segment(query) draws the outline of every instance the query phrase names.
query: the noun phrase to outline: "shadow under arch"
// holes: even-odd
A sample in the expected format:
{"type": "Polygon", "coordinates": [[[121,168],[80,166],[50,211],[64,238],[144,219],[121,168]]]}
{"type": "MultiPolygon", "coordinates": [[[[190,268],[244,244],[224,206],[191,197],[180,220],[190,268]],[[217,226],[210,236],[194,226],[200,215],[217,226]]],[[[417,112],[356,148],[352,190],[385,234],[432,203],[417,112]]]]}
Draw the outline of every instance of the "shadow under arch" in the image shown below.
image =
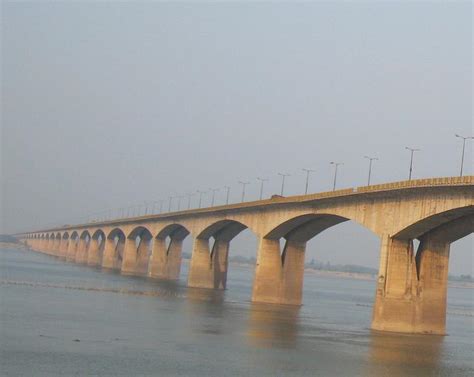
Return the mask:
{"type": "Polygon", "coordinates": [[[226,289],[227,283],[228,260],[229,248],[230,242],[239,234],[250,227],[238,221],[226,219],[217,221],[209,225],[199,233],[194,242],[193,251],[188,282],[189,287],[221,289],[226,289]]]}
{"type": "Polygon", "coordinates": [[[149,272],[150,277],[167,280],[178,280],[181,272],[183,242],[190,233],[190,231],[184,226],[178,223],[172,223],[159,230],[154,240],[149,272]]]}
{"type": "Polygon", "coordinates": [[[462,207],[438,213],[427,217],[414,223],[395,233],[392,237],[399,239],[407,239],[407,240],[419,238],[424,234],[444,224],[447,224],[454,220],[474,215],[474,206],[470,206],[462,207]]]}

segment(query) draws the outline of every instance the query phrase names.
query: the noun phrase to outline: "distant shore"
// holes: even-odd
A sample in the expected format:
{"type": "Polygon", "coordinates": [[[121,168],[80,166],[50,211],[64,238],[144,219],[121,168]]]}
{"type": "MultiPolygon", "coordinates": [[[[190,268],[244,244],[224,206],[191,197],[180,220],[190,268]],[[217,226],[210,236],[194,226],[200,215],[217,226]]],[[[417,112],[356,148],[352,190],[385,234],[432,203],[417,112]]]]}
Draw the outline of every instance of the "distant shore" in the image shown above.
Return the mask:
{"type": "Polygon", "coordinates": [[[25,245],[21,243],[7,242],[1,242],[0,240],[0,248],[6,248],[18,250],[28,250],[29,248],[25,245]]]}

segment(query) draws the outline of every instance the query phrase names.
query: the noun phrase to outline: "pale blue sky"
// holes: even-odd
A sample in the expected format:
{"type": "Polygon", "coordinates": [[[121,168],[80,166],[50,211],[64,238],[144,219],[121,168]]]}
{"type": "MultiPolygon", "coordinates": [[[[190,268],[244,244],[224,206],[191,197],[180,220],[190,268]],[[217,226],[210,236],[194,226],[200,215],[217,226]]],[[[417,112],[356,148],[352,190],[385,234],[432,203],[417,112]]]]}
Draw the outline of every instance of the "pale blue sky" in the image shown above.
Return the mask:
{"type": "MultiPolygon", "coordinates": [[[[405,145],[422,148],[415,158],[414,178],[458,175],[461,145],[454,133],[472,134],[472,5],[468,2],[363,2],[256,3],[62,2],[6,2],[2,6],[2,232],[13,232],[56,223],[73,223],[89,213],[212,187],[232,186],[232,201],[240,197],[239,180],[249,180],[247,199],[256,199],[258,192],[257,175],[270,178],[265,190],[267,195],[280,191],[279,171],[288,172],[286,195],[300,193],[304,188],[303,167],[317,169],[311,180],[310,191],[329,190],[332,183],[331,159],[345,162],[338,177],[339,187],[364,185],[367,173],[366,153],[380,157],[374,166],[373,183],[406,179],[410,160],[405,145]]],[[[337,263],[358,263],[371,265],[378,252],[378,242],[354,225],[341,225],[312,242],[309,256],[337,263]],[[358,252],[347,251],[347,243],[358,252]]],[[[472,271],[472,236],[453,246],[457,253],[450,264],[455,273],[472,271]]],[[[467,145],[465,174],[472,174],[472,147],[467,145]]],[[[216,196],[219,203],[225,198],[223,191],[216,196]]]]}

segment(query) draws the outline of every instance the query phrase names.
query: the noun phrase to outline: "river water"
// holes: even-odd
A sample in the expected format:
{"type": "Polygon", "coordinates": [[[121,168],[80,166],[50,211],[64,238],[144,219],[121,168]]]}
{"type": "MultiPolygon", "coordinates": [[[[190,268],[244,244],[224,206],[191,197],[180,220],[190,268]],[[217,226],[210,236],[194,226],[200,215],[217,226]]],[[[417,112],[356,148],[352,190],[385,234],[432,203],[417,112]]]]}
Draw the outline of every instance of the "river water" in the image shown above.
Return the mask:
{"type": "Polygon", "coordinates": [[[127,276],[66,262],[36,252],[0,249],[0,375],[9,376],[328,376],[474,376],[474,302],[472,289],[449,288],[447,327],[449,335],[444,337],[373,333],[369,330],[375,282],[305,274],[304,305],[300,308],[252,304],[250,300],[253,271],[247,266],[229,265],[228,289],[224,292],[186,288],[187,267],[184,263],[180,282],[162,282],[144,278],[127,276]]]}

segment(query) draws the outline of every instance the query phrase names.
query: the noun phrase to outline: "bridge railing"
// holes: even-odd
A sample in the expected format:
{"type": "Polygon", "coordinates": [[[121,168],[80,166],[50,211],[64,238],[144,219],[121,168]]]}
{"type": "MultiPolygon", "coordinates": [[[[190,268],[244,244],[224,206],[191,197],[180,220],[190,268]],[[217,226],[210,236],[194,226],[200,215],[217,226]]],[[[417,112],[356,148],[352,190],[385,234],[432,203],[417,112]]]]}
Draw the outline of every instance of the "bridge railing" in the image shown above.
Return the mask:
{"type": "Polygon", "coordinates": [[[461,177],[448,177],[434,178],[411,180],[375,185],[358,187],[356,190],[359,193],[365,192],[380,191],[396,189],[414,187],[420,187],[441,186],[445,185],[449,186],[460,185],[465,185],[474,184],[474,176],[465,176],[461,177]]]}

